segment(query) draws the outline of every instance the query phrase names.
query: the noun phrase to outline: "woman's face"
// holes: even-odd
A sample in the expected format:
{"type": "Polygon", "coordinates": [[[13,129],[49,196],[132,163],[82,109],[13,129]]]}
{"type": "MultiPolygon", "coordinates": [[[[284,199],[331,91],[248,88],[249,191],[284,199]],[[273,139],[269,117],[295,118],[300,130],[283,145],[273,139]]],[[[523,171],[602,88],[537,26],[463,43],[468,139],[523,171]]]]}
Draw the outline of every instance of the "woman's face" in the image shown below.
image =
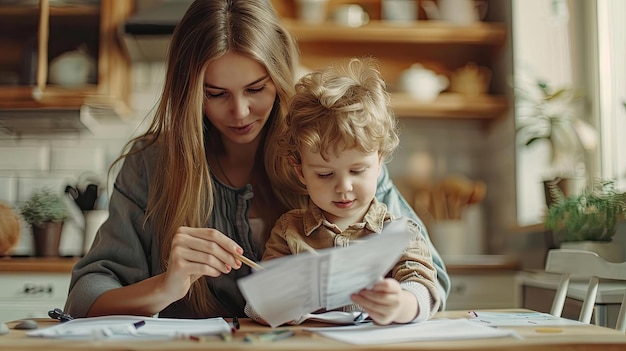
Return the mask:
{"type": "Polygon", "coordinates": [[[276,88],[263,65],[248,57],[229,52],[214,61],[207,67],[204,79],[204,108],[207,118],[222,135],[224,142],[230,141],[236,144],[246,144],[256,140],[268,119],[276,97],[276,88]]]}

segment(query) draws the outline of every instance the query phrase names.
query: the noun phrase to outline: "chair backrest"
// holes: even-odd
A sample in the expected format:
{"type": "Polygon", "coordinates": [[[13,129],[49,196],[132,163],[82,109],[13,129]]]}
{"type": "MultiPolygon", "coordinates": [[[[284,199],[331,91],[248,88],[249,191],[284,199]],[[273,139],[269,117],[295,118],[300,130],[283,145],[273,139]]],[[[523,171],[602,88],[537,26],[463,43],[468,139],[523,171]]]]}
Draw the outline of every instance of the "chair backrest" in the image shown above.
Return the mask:
{"type": "MultiPolygon", "coordinates": [[[[609,262],[604,259],[593,252],[589,251],[565,249],[555,249],[549,250],[545,268],[546,272],[562,274],[556,293],[550,313],[555,316],[560,317],[564,305],[571,276],[574,276],[589,279],[586,295],[583,304],[579,317],[579,321],[586,323],[590,323],[593,309],[596,299],[598,289],[599,279],[609,279],[626,281],[626,262],[618,263],[609,262]]],[[[626,331],[626,288],[622,302],[615,330],[626,331]]]]}

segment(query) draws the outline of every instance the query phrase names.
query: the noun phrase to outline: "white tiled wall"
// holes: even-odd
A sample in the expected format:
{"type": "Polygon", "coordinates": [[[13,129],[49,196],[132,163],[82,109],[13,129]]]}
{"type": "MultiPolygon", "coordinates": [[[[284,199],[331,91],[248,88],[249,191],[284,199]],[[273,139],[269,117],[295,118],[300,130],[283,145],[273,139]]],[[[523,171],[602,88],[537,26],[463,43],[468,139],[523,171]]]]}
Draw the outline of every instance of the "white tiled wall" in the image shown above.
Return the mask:
{"type": "MultiPolygon", "coordinates": [[[[119,155],[125,143],[134,135],[140,132],[144,127],[143,120],[149,113],[156,101],[163,80],[162,63],[154,64],[135,64],[133,82],[134,88],[133,99],[134,117],[112,126],[108,125],[101,128],[76,134],[24,135],[20,137],[0,134],[0,201],[10,204],[18,211],[18,207],[28,198],[35,189],[49,187],[63,194],[67,185],[83,187],[86,179],[101,183],[101,189],[106,189],[108,168],[119,155]]],[[[64,226],[60,251],[61,255],[82,255],[83,245],[84,216],[69,196],[65,197],[73,217],[64,226]]],[[[23,221],[21,241],[11,254],[28,255],[32,254],[32,241],[30,227],[23,221]]],[[[106,201],[108,192],[102,190],[102,196],[106,201]]]]}

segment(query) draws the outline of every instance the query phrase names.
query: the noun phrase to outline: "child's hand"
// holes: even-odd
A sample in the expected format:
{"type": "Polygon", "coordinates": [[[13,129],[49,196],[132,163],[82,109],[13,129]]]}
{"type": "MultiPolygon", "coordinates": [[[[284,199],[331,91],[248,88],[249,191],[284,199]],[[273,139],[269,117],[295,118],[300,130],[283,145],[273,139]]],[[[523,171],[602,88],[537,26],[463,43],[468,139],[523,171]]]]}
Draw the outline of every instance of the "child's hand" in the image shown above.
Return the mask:
{"type": "Polygon", "coordinates": [[[417,315],[418,311],[417,300],[413,294],[402,289],[398,281],[391,278],[387,278],[377,283],[370,289],[364,289],[352,295],[352,301],[357,304],[361,305],[369,315],[377,324],[386,325],[393,323],[406,323],[412,321],[417,315]]]}

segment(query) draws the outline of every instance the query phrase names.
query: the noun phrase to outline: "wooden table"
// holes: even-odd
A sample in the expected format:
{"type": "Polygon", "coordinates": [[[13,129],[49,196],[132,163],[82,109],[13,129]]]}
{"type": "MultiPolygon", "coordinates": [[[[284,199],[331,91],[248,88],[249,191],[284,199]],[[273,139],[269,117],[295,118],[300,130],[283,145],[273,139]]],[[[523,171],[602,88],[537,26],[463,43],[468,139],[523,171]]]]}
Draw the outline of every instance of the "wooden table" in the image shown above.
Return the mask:
{"type": "MultiPolygon", "coordinates": [[[[7,350],[209,350],[378,350],[530,350],[534,351],[563,350],[596,350],[601,351],[626,350],[626,335],[612,329],[590,325],[561,327],[559,332],[538,332],[536,327],[513,327],[523,339],[511,337],[488,339],[429,342],[419,342],[369,346],[353,345],[331,340],[303,330],[308,327],[320,325],[318,324],[307,324],[290,328],[296,332],[294,337],[274,342],[260,342],[250,343],[243,340],[247,333],[268,331],[269,327],[264,327],[248,320],[242,320],[240,329],[235,335],[232,341],[227,342],[218,337],[211,337],[201,342],[188,340],[157,341],[84,341],[30,338],[25,335],[25,331],[12,329],[17,322],[8,323],[10,333],[0,337],[0,349],[7,350]]],[[[458,318],[466,315],[468,311],[439,312],[435,317],[458,318]]],[[[40,328],[52,325],[57,322],[47,319],[38,319],[40,328]]]]}

